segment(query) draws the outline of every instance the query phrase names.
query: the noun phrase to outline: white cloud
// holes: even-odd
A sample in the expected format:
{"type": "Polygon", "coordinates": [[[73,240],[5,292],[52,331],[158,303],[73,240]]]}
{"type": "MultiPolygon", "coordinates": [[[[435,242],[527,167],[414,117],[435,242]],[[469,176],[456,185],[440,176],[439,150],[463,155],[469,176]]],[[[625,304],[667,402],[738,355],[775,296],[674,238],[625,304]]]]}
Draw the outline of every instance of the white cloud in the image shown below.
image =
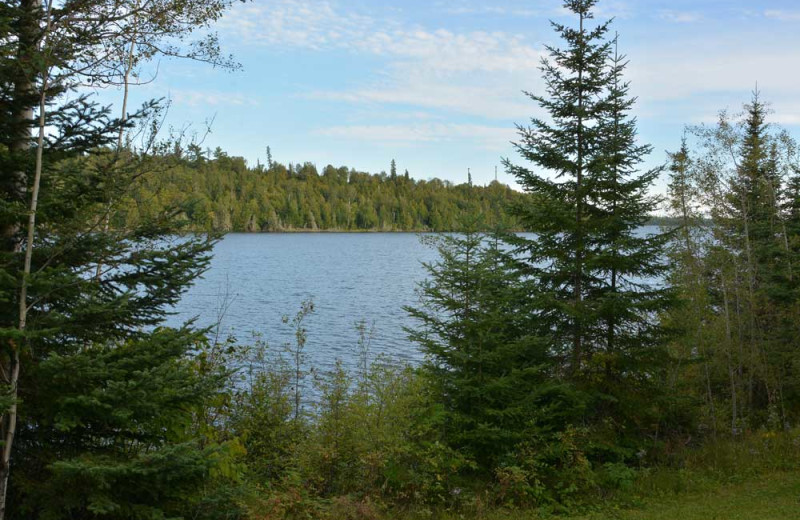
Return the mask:
{"type": "Polygon", "coordinates": [[[337,46],[347,46],[360,35],[364,36],[374,21],[367,17],[349,13],[345,15],[339,14],[330,2],[310,0],[271,0],[266,2],[240,5],[236,5],[231,11],[219,24],[219,28],[230,36],[251,45],[257,44],[290,48],[322,49],[337,46]]]}
{"type": "Polygon", "coordinates": [[[501,85],[491,86],[470,85],[453,81],[440,81],[427,75],[425,71],[406,70],[407,73],[398,72],[387,82],[344,92],[315,92],[309,95],[316,99],[327,99],[358,103],[406,105],[453,112],[492,119],[518,119],[531,115],[536,109],[535,104],[526,100],[521,91],[523,86],[516,88],[501,85]]]}
{"type": "Polygon", "coordinates": [[[538,65],[539,52],[527,43],[524,37],[503,32],[474,31],[465,33],[458,33],[443,29],[430,30],[423,27],[403,25],[391,20],[374,18],[349,12],[341,12],[330,2],[323,0],[277,0],[270,2],[236,7],[221,23],[222,30],[230,32],[229,37],[240,39],[249,44],[259,44],[276,48],[302,48],[314,50],[341,50],[404,59],[425,60],[446,72],[516,70],[538,65]]]}
{"type": "Polygon", "coordinates": [[[705,46],[697,42],[687,42],[685,47],[670,46],[666,48],[638,49],[631,52],[632,60],[629,71],[634,90],[641,98],[650,102],[687,99],[700,95],[724,92],[750,92],[757,82],[772,93],[780,95],[792,93],[800,81],[800,55],[791,49],[780,50],[752,48],[748,41],[740,48],[733,45],[705,46]]]}
{"type": "Polygon", "coordinates": [[[443,9],[444,13],[452,15],[493,15],[502,16],[529,17],[540,16],[544,14],[543,11],[528,9],[519,9],[497,6],[463,6],[459,7],[447,7],[443,9]]]}
{"type": "Polygon", "coordinates": [[[170,98],[174,103],[184,105],[191,107],[225,106],[259,106],[258,101],[242,94],[228,92],[189,90],[182,89],[170,91],[170,98]]]}
{"type": "MultiPolygon", "coordinates": [[[[280,51],[301,49],[382,57],[383,64],[377,73],[353,86],[335,90],[311,90],[299,95],[310,98],[346,102],[362,108],[386,110],[392,105],[405,111],[476,116],[488,121],[521,121],[538,112],[536,105],[521,95],[522,89],[542,93],[543,83],[538,68],[544,51],[536,42],[553,37],[548,26],[546,34],[523,36],[506,31],[457,30],[426,27],[352,12],[343,1],[321,0],[264,0],[256,4],[237,5],[223,22],[230,38],[280,51]]],[[[634,91],[642,101],[639,113],[652,117],[672,116],[685,118],[691,116],[675,108],[682,103],[703,104],[704,111],[691,106],[692,114],[708,112],[708,95],[723,92],[748,92],[757,80],[772,92],[776,101],[789,96],[800,82],[800,56],[787,45],[760,44],[729,35],[725,39],[698,33],[692,37],[670,42],[649,41],[646,45],[623,50],[632,58],[628,73],[634,91]]],[[[513,4],[502,7],[461,1],[457,3],[440,3],[436,7],[462,13],[508,14],[522,7],[513,4]]],[[[677,23],[703,21],[702,14],[692,11],[662,10],[655,13],[662,19],[677,23]]],[[[604,3],[597,20],[612,16],[629,17],[632,12],[632,4],[622,1],[604,3]]],[[[763,13],[767,18],[786,20],[800,19],[800,12],[771,10],[763,13]]],[[[544,8],[538,3],[532,9],[544,8]]]]}
{"type": "Polygon", "coordinates": [[[316,134],[329,137],[377,142],[394,145],[410,145],[422,143],[435,143],[472,141],[485,150],[501,151],[509,149],[509,143],[515,139],[516,133],[514,128],[469,124],[443,123],[428,123],[413,125],[358,125],[336,126],[317,130],[316,134]]]}
{"type": "Polygon", "coordinates": [[[800,11],[778,10],[767,10],[763,13],[765,17],[782,21],[800,21],[800,11]]]}
{"type": "Polygon", "coordinates": [[[693,23],[702,20],[702,14],[695,12],[681,11],[665,10],[659,11],[659,18],[666,21],[676,23],[693,23]]]}
{"type": "Polygon", "coordinates": [[[405,105],[450,111],[495,119],[512,117],[517,118],[530,112],[532,105],[519,93],[523,89],[536,89],[540,83],[538,69],[543,53],[522,36],[502,31],[456,31],[401,24],[392,20],[378,19],[339,10],[334,3],[324,0],[277,0],[263,4],[252,4],[235,8],[226,23],[237,30],[232,36],[253,44],[268,46],[275,49],[300,48],[315,50],[340,51],[384,57],[386,62],[380,74],[366,85],[343,91],[316,91],[306,95],[318,99],[327,99],[358,103],[375,103],[405,105]]]}

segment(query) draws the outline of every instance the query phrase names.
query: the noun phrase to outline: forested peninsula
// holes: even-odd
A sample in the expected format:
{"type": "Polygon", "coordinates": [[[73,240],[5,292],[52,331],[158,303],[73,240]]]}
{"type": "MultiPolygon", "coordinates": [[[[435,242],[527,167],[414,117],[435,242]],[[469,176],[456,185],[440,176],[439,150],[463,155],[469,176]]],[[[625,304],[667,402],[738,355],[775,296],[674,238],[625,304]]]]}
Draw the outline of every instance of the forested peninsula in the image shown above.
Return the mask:
{"type": "MultiPolygon", "coordinates": [[[[495,180],[485,186],[474,184],[468,175],[466,183],[458,184],[436,178],[416,180],[407,171],[398,175],[395,161],[391,160],[390,171],[373,174],[342,166],[327,165],[321,171],[311,162],[283,164],[272,160],[270,151],[267,164],[249,165],[244,158],[229,155],[219,148],[212,151],[189,144],[184,151],[180,144],[154,158],[150,168],[158,174],[143,176],[126,198],[122,208],[114,217],[116,226],[126,228],[136,226],[140,221],[166,214],[176,214],[191,232],[447,232],[461,230],[465,215],[481,215],[486,228],[525,231],[510,209],[527,198],[525,194],[495,180]]],[[[647,224],[670,226],[680,223],[667,215],[653,215],[647,224]]]]}
{"type": "Polygon", "coordinates": [[[486,186],[473,185],[471,181],[456,185],[439,179],[414,180],[407,171],[398,175],[395,161],[391,162],[390,173],[369,174],[345,167],[327,166],[320,171],[310,162],[284,165],[269,159],[267,165],[249,166],[244,158],[231,156],[219,149],[206,153],[195,145],[188,145],[186,152],[179,146],[154,158],[150,167],[156,174],[143,176],[114,221],[120,227],[130,228],[142,220],[168,212],[177,212],[191,231],[235,232],[348,231],[453,231],[459,229],[459,220],[466,214],[483,214],[487,226],[517,227],[515,220],[508,216],[508,207],[524,197],[522,193],[496,181],[486,186]]]}

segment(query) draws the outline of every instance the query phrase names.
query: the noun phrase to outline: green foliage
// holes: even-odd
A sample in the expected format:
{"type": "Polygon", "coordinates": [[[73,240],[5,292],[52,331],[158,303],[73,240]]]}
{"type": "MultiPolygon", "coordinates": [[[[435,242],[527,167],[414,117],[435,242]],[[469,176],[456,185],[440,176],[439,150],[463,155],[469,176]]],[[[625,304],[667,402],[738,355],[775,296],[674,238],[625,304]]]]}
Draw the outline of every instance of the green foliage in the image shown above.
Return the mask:
{"type": "Polygon", "coordinates": [[[198,155],[186,157],[181,150],[171,150],[158,160],[162,174],[141,179],[135,190],[126,198],[125,207],[115,218],[114,225],[124,228],[135,225],[139,220],[172,208],[178,208],[193,230],[229,232],[284,231],[450,231],[458,229],[458,219],[467,214],[484,213],[492,223],[507,220],[505,207],[521,195],[507,186],[494,182],[485,187],[452,184],[438,179],[416,181],[406,176],[392,175],[381,174],[373,175],[342,167],[327,166],[321,173],[310,163],[285,166],[272,160],[266,169],[262,166],[248,167],[243,158],[219,154],[210,159],[197,150],[198,155]]]}
{"type": "Polygon", "coordinates": [[[477,231],[477,223],[466,223],[464,234],[443,236],[433,240],[441,258],[435,263],[426,265],[429,276],[420,289],[424,307],[408,310],[420,325],[409,336],[419,344],[427,355],[426,369],[445,410],[448,441],[453,448],[476,460],[489,474],[501,458],[507,455],[527,435],[526,426],[531,420],[537,391],[542,379],[540,367],[548,356],[536,340],[528,335],[529,321],[521,306],[524,300],[523,287],[503,258],[498,240],[477,231]]]}
{"type": "MultiPolygon", "coordinates": [[[[317,517],[331,511],[360,511],[369,518],[368,511],[383,509],[383,504],[445,504],[459,500],[455,479],[470,462],[443,442],[443,416],[426,377],[408,367],[397,367],[381,358],[368,363],[367,333],[362,323],[359,344],[364,362],[355,374],[346,373],[340,362],[328,373],[315,372],[313,401],[303,415],[294,418],[294,366],[263,350],[246,369],[245,384],[235,387],[226,420],[228,434],[240,440],[247,451],[247,477],[256,492],[248,509],[267,518],[294,518],[317,517]]],[[[301,384],[305,385],[308,372],[304,372],[301,384]]]]}
{"type": "Polygon", "coordinates": [[[108,80],[113,71],[107,44],[130,19],[119,14],[127,8],[118,4],[71,2],[52,4],[24,1],[3,4],[0,32],[4,58],[0,64],[0,103],[5,117],[0,129],[0,325],[0,373],[10,394],[2,399],[1,435],[12,462],[0,462],[0,516],[7,518],[207,518],[210,503],[229,516],[239,514],[229,491],[237,485],[239,447],[237,441],[221,442],[209,438],[198,420],[200,411],[219,398],[230,372],[226,369],[203,370],[192,355],[206,344],[205,334],[188,326],[175,329],[160,328],[163,320],[195,278],[207,268],[214,237],[200,235],[177,237],[182,229],[169,212],[149,215],[127,229],[105,230],[102,223],[141,176],[153,173],[152,151],[160,147],[156,136],[162,108],[150,101],[123,122],[112,118],[109,111],[75,89],[87,82],[108,80]],[[118,135],[139,125],[142,148],[111,148],[118,135]],[[14,57],[15,67],[6,67],[6,57],[14,57]]]}
{"type": "MultiPolygon", "coordinates": [[[[119,19],[115,53],[130,49],[121,62],[106,55],[102,28],[118,5],[92,4],[92,17],[79,16],[88,3],[60,2],[48,13],[32,1],[0,6],[0,169],[0,433],[14,457],[0,471],[9,480],[5,518],[206,519],[387,518],[402,510],[420,518],[451,514],[480,517],[489,509],[534,509],[537,516],[595,509],[601,500],[616,506],[796,469],[800,456],[800,370],[795,339],[800,310],[800,170],[795,141],[767,123],[768,113],[756,94],[739,121],[722,114],[717,125],[693,130],[697,153],[686,139],[670,159],[669,232],[644,235],[639,230],[660,202],[647,194],[660,170],[638,171],[650,148],[637,143],[624,59],[606,37],[608,24],[591,22],[596,0],[567,0],[563,6],[577,16],[578,28],[554,24],[566,47],[548,47],[551,59],[543,61],[546,91],[530,97],[550,115],[521,128],[517,150],[528,165],[505,164],[527,194],[496,183],[483,187],[432,180],[415,181],[392,160],[389,174],[372,175],[341,168],[276,163],[267,147],[267,166],[248,167],[243,159],[178,141],[161,143],[156,138],[162,107],[152,102],[120,121],[77,90],[76,69],[102,83],[156,54],[179,51],[155,44],[219,17],[228,0],[148,3],[154,17],[119,19]],[[419,323],[409,334],[428,357],[418,370],[370,357],[372,329],[357,323],[358,371],[307,366],[305,321],[315,310],[310,300],[287,323],[295,341],[272,353],[261,340],[251,347],[209,340],[209,331],[161,326],[170,309],[208,265],[215,237],[185,232],[296,230],[461,231],[431,239],[440,254],[420,288],[422,304],[408,311],[419,323]],[[142,148],[112,146],[125,130],[139,127],[142,148]],[[36,106],[42,106],[41,144],[30,139],[36,106]],[[659,282],[669,260],[674,293],[659,282]],[[52,16],[72,22],[51,27],[41,21],[52,16]],[[515,229],[533,230],[536,238],[513,235],[515,229]]],[[[230,65],[211,35],[188,56],[230,65]]]]}
{"type": "Polygon", "coordinates": [[[800,310],[797,281],[796,217],[791,189],[799,167],[795,142],[784,132],[768,124],[766,107],[755,92],[751,103],[745,106],[743,115],[735,119],[723,112],[717,125],[693,128],[690,143],[685,140],[680,151],[672,156],[671,203],[673,214],[683,219],[683,228],[672,248],[673,266],[671,280],[681,291],[682,304],[667,315],[667,322],[684,326],[684,333],[673,345],[682,360],[681,384],[703,404],[700,425],[713,436],[728,432],[733,436],[765,426],[778,430],[792,424],[800,415],[794,327],[800,310]],[[712,218],[703,224],[698,218],[698,208],[705,206],[712,218]]]}
{"type": "Polygon", "coordinates": [[[537,234],[533,239],[510,234],[505,238],[513,252],[508,261],[526,287],[528,299],[521,311],[530,317],[529,334],[538,338],[547,357],[548,380],[566,386],[578,406],[566,405],[560,426],[587,425],[595,439],[589,447],[598,461],[615,461],[630,457],[658,427],[667,356],[666,330],[659,321],[659,313],[671,305],[671,292],[656,282],[665,272],[664,252],[671,235],[641,233],[641,228],[660,201],[647,193],[661,169],[639,172],[639,166],[652,147],[636,143],[636,120],[629,115],[634,103],[623,75],[627,61],[615,51],[617,41],[607,42],[608,22],[590,26],[595,0],[577,0],[564,3],[578,18],[578,28],[554,24],[566,47],[549,47],[550,57],[541,67],[547,84],[546,95],[529,95],[550,117],[533,119],[529,127],[519,127],[518,153],[531,165],[516,165],[507,160],[506,167],[530,196],[513,209],[523,227],[537,234]]]}

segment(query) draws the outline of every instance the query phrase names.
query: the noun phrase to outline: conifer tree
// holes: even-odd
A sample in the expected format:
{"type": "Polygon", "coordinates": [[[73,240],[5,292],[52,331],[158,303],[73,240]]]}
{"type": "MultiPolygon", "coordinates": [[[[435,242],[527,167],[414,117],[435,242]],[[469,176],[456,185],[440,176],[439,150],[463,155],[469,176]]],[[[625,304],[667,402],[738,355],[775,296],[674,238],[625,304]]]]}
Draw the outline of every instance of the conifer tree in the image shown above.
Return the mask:
{"type": "Polygon", "coordinates": [[[525,228],[537,234],[536,240],[510,238],[511,242],[525,259],[522,272],[536,281],[531,310],[539,316],[540,332],[552,336],[552,350],[561,358],[558,371],[578,376],[586,360],[586,347],[599,333],[600,316],[595,302],[586,299],[593,288],[592,274],[586,268],[592,264],[597,248],[592,236],[600,231],[598,217],[601,211],[590,198],[605,167],[605,157],[601,152],[599,124],[607,108],[600,98],[608,84],[607,61],[611,45],[604,40],[608,23],[589,29],[595,0],[569,0],[563,6],[579,17],[577,30],[554,22],[554,27],[566,44],[565,49],[548,46],[551,58],[543,60],[541,69],[545,79],[547,97],[527,94],[551,115],[552,122],[534,117],[530,127],[518,126],[520,140],[515,146],[522,157],[540,168],[552,172],[555,178],[505,160],[506,169],[531,196],[531,203],[518,206],[515,212],[525,228]]]}
{"type": "Polygon", "coordinates": [[[188,514],[188,506],[221,458],[221,446],[205,441],[194,427],[195,410],[218,393],[226,371],[204,374],[191,354],[204,345],[203,334],[188,327],[170,331],[158,328],[171,308],[208,263],[213,240],[200,235],[175,240],[180,228],[171,209],[124,229],[102,230],[108,200],[120,201],[138,178],[149,170],[156,137],[145,130],[142,150],[111,150],[121,131],[137,124],[156,129],[158,106],[151,102],[122,122],[75,89],[95,66],[107,65],[105,39],[120,25],[125,5],[25,1],[4,3],[1,15],[11,23],[0,24],[0,43],[17,64],[0,63],[0,105],[7,117],[0,129],[0,225],[6,234],[0,256],[0,365],[4,386],[1,426],[3,445],[0,473],[0,518],[70,518],[97,515],[120,518],[158,518],[188,514]]]}
{"type": "Polygon", "coordinates": [[[598,246],[593,261],[589,265],[597,287],[589,297],[596,300],[605,337],[595,339],[593,348],[599,361],[591,364],[592,380],[603,381],[598,389],[603,402],[608,403],[603,413],[608,417],[621,422],[640,414],[647,403],[653,403],[664,386],[659,376],[665,367],[665,332],[659,322],[659,313],[671,306],[671,295],[661,282],[667,270],[665,251],[675,232],[660,233],[642,230],[649,217],[658,207],[661,200],[648,192],[662,171],[661,167],[642,172],[638,171],[645,157],[652,152],[652,146],[637,144],[636,119],[630,115],[636,100],[629,95],[629,84],[622,78],[628,61],[619,53],[617,36],[610,64],[610,75],[605,100],[606,110],[597,124],[601,135],[598,151],[604,155],[604,166],[594,184],[595,191],[590,196],[596,205],[599,230],[591,239],[598,246]]]}
{"type": "Polygon", "coordinates": [[[583,393],[583,402],[593,407],[574,419],[597,424],[601,418],[613,418],[629,426],[648,411],[655,412],[646,396],[655,382],[654,375],[662,360],[664,338],[656,314],[670,302],[665,292],[649,282],[665,270],[661,257],[667,236],[642,234],[639,230],[658,201],[647,194],[659,170],[640,173],[637,169],[651,147],[636,144],[636,121],[628,115],[634,103],[622,78],[626,63],[623,57],[612,55],[612,43],[605,40],[608,22],[589,27],[595,0],[569,0],[563,5],[578,17],[577,30],[554,22],[554,27],[566,44],[565,48],[548,47],[551,58],[542,62],[547,96],[528,95],[549,113],[549,119],[534,118],[529,127],[519,127],[520,140],[515,149],[537,169],[505,162],[507,169],[530,195],[529,203],[517,206],[515,212],[524,228],[536,233],[536,238],[508,237],[519,258],[518,272],[531,283],[529,308],[538,335],[549,342],[548,350],[557,355],[553,376],[569,382],[583,393]]]}
{"type": "Polygon", "coordinates": [[[452,447],[476,461],[482,471],[493,471],[502,458],[510,456],[516,446],[525,439],[531,422],[539,410],[534,404],[540,389],[547,352],[535,345],[537,338],[528,334],[528,316],[518,311],[524,288],[514,271],[503,259],[502,246],[479,230],[483,227],[480,217],[469,217],[461,224],[462,232],[456,235],[444,235],[434,242],[441,259],[426,265],[430,278],[421,285],[423,307],[407,309],[420,325],[409,335],[428,356],[425,369],[445,410],[447,438],[452,447]]]}

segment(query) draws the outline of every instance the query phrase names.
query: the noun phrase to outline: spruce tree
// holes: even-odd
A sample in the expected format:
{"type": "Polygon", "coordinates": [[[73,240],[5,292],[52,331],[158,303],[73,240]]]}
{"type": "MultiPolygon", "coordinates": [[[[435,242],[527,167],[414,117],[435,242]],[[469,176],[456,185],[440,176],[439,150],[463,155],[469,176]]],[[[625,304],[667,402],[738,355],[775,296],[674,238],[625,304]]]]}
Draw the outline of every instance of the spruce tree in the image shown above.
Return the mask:
{"type": "MultiPolygon", "coordinates": [[[[619,53],[617,36],[611,61],[609,82],[604,100],[607,109],[597,124],[601,134],[598,151],[604,155],[604,166],[594,184],[595,192],[590,195],[596,205],[599,230],[592,238],[597,247],[591,266],[596,284],[589,298],[597,301],[604,337],[595,339],[593,347],[599,361],[590,364],[590,379],[602,382],[598,385],[599,397],[604,404],[602,415],[620,425],[641,415],[664,389],[663,380],[659,377],[666,366],[665,329],[661,326],[659,314],[671,306],[672,294],[665,286],[663,279],[667,272],[666,249],[676,232],[660,233],[643,229],[650,215],[659,208],[660,198],[648,193],[663,169],[659,167],[644,172],[638,171],[644,158],[652,152],[652,146],[637,143],[636,119],[630,115],[636,100],[629,95],[629,84],[622,78],[628,61],[619,53]]],[[[652,423],[659,410],[650,408],[653,415],[644,418],[652,423]]]]}
{"type": "Polygon", "coordinates": [[[425,265],[430,278],[421,285],[422,307],[407,309],[420,325],[410,333],[411,339],[418,343],[427,356],[424,368],[444,408],[446,436],[451,446],[475,461],[483,472],[493,472],[501,460],[510,457],[517,445],[528,437],[530,424],[541,410],[535,404],[541,385],[547,353],[536,345],[537,338],[528,334],[529,317],[519,311],[524,295],[524,286],[503,258],[502,244],[483,233],[480,217],[471,217],[461,223],[462,232],[455,235],[443,235],[434,241],[440,257],[438,261],[425,265]]]}
{"type": "Polygon", "coordinates": [[[140,123],[144,129],[158,128],[158,106],[152,102],[122,121],[110,117],[110,110],[77,93],[87,61],[101,68],[105,60],[103,39],[121,23],[114,6],[70,2],[57,4],[23,1],[3,4],[0,38],[5,51],[0,66],[0,106],[6,117],[0,129],[0,225],[6,234],[0,254],[0,364],[4,387],[2,418],[3,458],[0,467],[0,518],[157,518],[200,515],[193,503],[219,463],[226,462],[225,447],[208,438],[196,421],[200,408],[217,396],[228,373],[223,369],[206,370],[194,354],[205,346],[204,334],[188,326],[173,330],[161,328],[164,319],[193,280],[207,267],[214,238],[198,235],[177,238],[181,228],[175,207],[129,227],[104,229],[105,216],[117,209],[107,202],[123,200],[140,177],[150,173],[157,139],[145,130],[140,150],[113,148],[120,132],[140,123]],[[6,56],[15,56],[17,63],[6,63],[6,56]]]}
{"type": "Polygon", "coordinates": [[[507,239],[516,252],[518,272],[530,285],[529,313],[533,316],[537,335],[547,339],[549,351],[556,355],[552,373],[555,378],[569,382],[579,393],[584,409],[573,421],[613,426],[613,432],[624,434],[624,427],[639,425],[639,418],[653,411],[650,393],[656,383],[655,375],[663,359],[664,338],[656,314],[670,303],[667,293],[657,285],[664,271],[663,250],[667,237],[640,231],[658,201],[647,194],[659,170],[641,173],[637,170],[650,147],[636,144],[636,121],[628,114],[634,103],[622,78],[626,63],[624,58],[612,53],[613,43],[606,40],[608,22],[589,27],[595,0],[569,0],[563,5],[579,18],[576,30],[554,22],[554,27],[566,44],[565,48],[548,47],[551,57],[541,62],[547,96],[528,94],[550,117],[533,119],[529,127],[518,126],[520,139],[515,148],[536,169],[504,161],[507,168],[529,195],[529,202],[514,209],[523,227],[536,234],[535,238],[512,236],[507,239]]]}
{"type": "Polygon", "coordinates": [[[590,198],[605,167],[605,157],[600,151],[602,137],[599,124],[607,108],[600,98],[609,82],[607,63],[610,46],[604,39],[609,24],[588,28],[596,0],[569,0],[563,6],[578,16],[579,26],[575,29],[553,22],[553,26],[568,46],[564,49],[548,46],[551,58],[543,60],[541,69],[545,79],[547,97],[528,94],[553,120],[534,118],[530,127],[518,126],[520,141],[514,146],[523,158],[554,175],[553,179],[527,167],[504,161],[507,170],[530,196],[531,203],[515,207],[515,212],[524,228],[537,234],[537,239],[509,238],[518,254],[526,260],[520,267],[535,283],[531,312],[538,314],[540,333],[552,336],[552,350],[561,358],[557,370],[565,375],[579,376],[587,356],[587,343],[597,336],[600,317],[596,304],[587,298],[599,280],[591,280],[591,266],[598,248],[592,237],[601,231],[598,216],[603,213],[590,198]]]}

